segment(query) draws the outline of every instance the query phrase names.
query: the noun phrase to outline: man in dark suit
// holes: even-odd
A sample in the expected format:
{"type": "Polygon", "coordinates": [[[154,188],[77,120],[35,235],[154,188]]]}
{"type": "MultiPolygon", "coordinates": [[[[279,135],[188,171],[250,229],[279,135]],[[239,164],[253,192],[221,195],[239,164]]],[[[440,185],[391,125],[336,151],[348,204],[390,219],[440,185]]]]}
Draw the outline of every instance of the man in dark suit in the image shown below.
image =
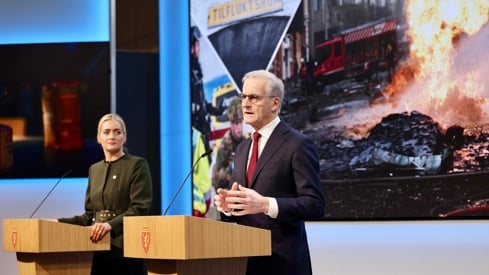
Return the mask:
{"type": "Polygon", "coordinates": [[[241,97],[244,122],[250,125],[260,135],[255,139],[247,139],[237,147],[234,161],[235,168],[232,173],[230,190],[218,189],[215,198],[216,207],[228,216],[232,216],[239,224],[271,230],[272,244],[272,256],[250,257],[247,266],[247,275],[272,274],[291,275],[312,274],[311,263],[304,220],[323,217],[325,204],[323,191],[319,175],[319,161],[314,142],[309,138],[280,120],[279,114],[284,94],[284,86],[282,80],[266,70],[258,70],[247,73],[243,78],[243,85],[241,97]],[[255,153],[251,152],[257,144],[258,160],[252,165],[255,153]]]}

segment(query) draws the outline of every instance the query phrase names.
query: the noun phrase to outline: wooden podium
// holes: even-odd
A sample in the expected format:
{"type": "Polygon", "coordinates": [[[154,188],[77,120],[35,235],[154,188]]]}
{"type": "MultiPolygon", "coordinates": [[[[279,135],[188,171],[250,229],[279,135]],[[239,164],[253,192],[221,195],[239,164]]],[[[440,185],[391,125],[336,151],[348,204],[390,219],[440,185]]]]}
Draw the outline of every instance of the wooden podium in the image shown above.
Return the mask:
{"type": "Polygon", "coordinates": [[[134,217],[125,216],[124,221],[124,256],[129,257],[146,259],[149,274],[169,274],[188,275],[192,274],[207,275],[221,275],[245,274],[247,260],[247,256],[264,256],[271,255],[271,232],[267,230],[209,219],[190,216],[142,216],[134,217]]]}
{"type": "Polygon", "coordinates": [[[46,274],[53,275],[69,274],[84,275],[90,274],[92,256],[93,251],[104,250],[110,250],[110,238],[106,237],[101,241],[93,244],[89,238],[90,232],[89,227],[79,226],[47,220],[37,219],[3,219],[3,247],[5,251],[9,251],[16,252],[19,274],[26,275],[42,275],[46,274]]]}

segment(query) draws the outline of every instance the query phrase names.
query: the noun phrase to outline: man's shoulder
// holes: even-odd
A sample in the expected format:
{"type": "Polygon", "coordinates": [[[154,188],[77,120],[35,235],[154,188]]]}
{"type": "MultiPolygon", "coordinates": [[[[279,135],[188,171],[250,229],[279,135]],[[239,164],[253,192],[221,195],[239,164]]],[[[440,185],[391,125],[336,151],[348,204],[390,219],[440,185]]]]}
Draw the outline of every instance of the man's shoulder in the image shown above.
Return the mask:
{"type": "Polygon", "coordinates": [[[301,139],[308,139],[309,137],[301,131],[289,125],[284,121],[282,120],[277,126],[275,130],[280,132],[284,135],[289,135],[288,139],[289,138],[293,138],[301,139]]]}

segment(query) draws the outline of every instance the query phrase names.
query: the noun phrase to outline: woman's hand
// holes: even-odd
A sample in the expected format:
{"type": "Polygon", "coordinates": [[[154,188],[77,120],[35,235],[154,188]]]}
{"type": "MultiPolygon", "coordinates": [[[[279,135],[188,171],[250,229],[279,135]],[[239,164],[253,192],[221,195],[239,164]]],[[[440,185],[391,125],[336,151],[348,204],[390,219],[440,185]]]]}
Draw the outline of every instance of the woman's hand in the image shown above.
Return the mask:
{"type": "Polygon", "coordinates": [[[95,224],[91,226],[91,229],[90,238],[92,241],[93,242],[97,242],[101,240],[106,234],[110,232],[112,228],[110,224],[108,223],[95,223],[95,224]]]}

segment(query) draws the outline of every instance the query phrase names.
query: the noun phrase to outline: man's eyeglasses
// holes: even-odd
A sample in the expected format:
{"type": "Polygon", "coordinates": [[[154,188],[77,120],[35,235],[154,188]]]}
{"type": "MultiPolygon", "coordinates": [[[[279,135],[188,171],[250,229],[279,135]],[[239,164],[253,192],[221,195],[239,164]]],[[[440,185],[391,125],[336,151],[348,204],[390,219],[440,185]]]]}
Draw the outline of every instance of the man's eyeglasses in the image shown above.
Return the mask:
{"type": "Polygon", "coordinates": [[[247,98],[253,104],[254,104],[260,101],[264,98],[273,98],[277,96],[265,96],[253,94],[248,94],[250,95],[245,94],[241,94],[240,96],[241,100],[245,100],[247,98]]]}

